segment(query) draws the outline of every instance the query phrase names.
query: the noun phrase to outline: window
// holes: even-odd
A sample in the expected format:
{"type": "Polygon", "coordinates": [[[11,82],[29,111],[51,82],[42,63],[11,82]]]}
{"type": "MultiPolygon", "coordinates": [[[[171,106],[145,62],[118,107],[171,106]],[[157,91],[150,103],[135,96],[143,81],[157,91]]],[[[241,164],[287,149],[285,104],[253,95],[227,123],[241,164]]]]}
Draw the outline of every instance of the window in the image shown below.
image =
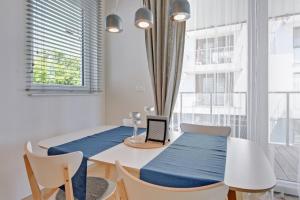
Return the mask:
{"type": "Polygon", "coordinates": [[[196,93],[213,93],[214,91],[214,74],[197,74],[196,77],[196,93]]]}
{"type": "Polygon", "coordinates": [[[233,35],[229,35],[227,36],[223,36],[212,38],[197,39],[196,42],[196,59],[195,63],[198,65],[219,64],[230,63],[232,62],[232,58],[234,47],[234,37],[233,35]]]}
{"type": "Polygon", "coordinates": [[[296,91],[300,91],[300,72],[297,72],[293,74],[293,90],[296,91]]]}
{"type": "Polygon", "coordinates": [[[46,91],[68,91],[97,92],[101,90],[101,69],[102,57],[101,52],[102,40],[101,35],[102,29],[101,24],[101,1],[93,0],[78,0],[74,1],[68,0],[61,1],[43,0],[30,0],[27,5],[27,70],[27,90],[46,91]]]}
{"type": "Polygon", "coordinates": [[[175,130],[179,128],[181,122],[219,126],[230,126],[232,131],[231,136],[247,138],[247,111],[248,65],[248,26],[247,19],[248,13],[248,1],[237,1],[227,0],[219,1],[205,0],[201,1],[197,0],[189,0],[194,13],[187,22],[184,55],[182,70],[182,76],[176,104],[174,107],[172,125],[175,130]]]}
{"type": "Polygon", "coordinates": [[[294,27],[293,32],[293,40],[294,56],[294,63],[300,63],[300,27],[294,27]]]}
{"type": "MultiPolygon", "coordinates": [[[[298,66],[300,63],[300,16],[297,11],[286,16],[276,17],[269,18],[269,32],[270,36],[269,43],[269,66],[268,70],[269,88],[269,142],[279,144],[296,145],[300,144],[298,128],[300,112],[299,108],[300,86],[300,69],[298,66]]],[[[277,5],[274,1],[272,5],[277,5]]]]}
{"type": "Polygon", "coordinates": [[[224,106],[227,100],[229,105],[232,105],[233,81],[233,73],[231,72],[229,73],[225,73],[203,74],[197,74],[196,77],[196,93],[204,95],[202,99],[198,104],[204,105],[208,105],[211,103],[209,98],[213,98],[212,99],[212,103],[217,106],[224,106]],[[211,95],[211,97],[210,96],[206,95],[211,95]]]}

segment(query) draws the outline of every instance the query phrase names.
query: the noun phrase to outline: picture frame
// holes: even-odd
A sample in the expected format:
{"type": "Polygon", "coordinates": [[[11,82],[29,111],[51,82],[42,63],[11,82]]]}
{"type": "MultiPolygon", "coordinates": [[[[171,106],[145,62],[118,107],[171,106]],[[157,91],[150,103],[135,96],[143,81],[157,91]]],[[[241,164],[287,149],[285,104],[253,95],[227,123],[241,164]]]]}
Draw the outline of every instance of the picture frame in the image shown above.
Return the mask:
{"type": "Polygon", "coordinates": [[[168,117],[164,116],[147,116],[147,130],[145,142],[150,141],[160,142],[164,144],[162,145],[165,145],[166,141],[169,140],[169,122],[168,117]]]}

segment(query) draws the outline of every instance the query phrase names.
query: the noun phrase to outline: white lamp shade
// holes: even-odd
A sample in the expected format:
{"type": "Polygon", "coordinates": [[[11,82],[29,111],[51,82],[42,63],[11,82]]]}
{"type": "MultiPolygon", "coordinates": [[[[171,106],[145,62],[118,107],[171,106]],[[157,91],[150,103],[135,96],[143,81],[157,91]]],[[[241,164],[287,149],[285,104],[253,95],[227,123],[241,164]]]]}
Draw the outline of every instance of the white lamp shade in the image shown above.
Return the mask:
{"type": "Polygon", "coordinates": [[[145,29],[151,28],[153,25],[154,20],[153,19],[153,13],[147,8],[143,7],[138,9],[135,14],[135,24],[138,28],[145,29]]]}
{"type": "Polygon", "coordinates": [[[190,5],[188,1],[189,0],[173,0],[171,5],[170,6],[170,11],[169,9],[170,15],[172,20],[177,21],[179,22],[188,20],[190,17],[190,13],[191,13],[190,9],[190,5]]]}
{"type": "Polygon", "coordinates": [[[118,33],[123,31],[122,26],[122,22],[121,18],[117,15],[113,14],[111,14],[106,17],[106,31],[113,33],[118,33]]]}

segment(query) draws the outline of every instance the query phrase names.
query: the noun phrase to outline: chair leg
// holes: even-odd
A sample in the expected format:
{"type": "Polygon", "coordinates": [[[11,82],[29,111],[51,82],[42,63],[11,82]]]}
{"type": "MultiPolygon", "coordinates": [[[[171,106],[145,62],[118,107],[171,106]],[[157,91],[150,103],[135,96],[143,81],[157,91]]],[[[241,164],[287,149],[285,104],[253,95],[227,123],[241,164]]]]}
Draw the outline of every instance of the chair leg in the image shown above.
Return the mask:
{"type": "Polygon", "coordinates": [[[106,200],[117,200],[117,197],[116,190],[112,195],[107,198],[106,200]]]}
{"type": "Polygon", "coordinates": [[[73,190],[72,181],[70,175],[69,169],[70,168],[66,167],[64,169],[65,186],[65,188],[66,200],[74,200],[73,190]]]}
{"type": "Polygon", "coordinates": [[[128,200],[127,195],[125,188],[125,186],[123,180],[119,180],[118,182],[117,180],[117,189],[120,200],[128,200]]]}
{"type": "Polygon", "coordinates": [[[31,189],[32,193],[33,200],[42,200],[42,194],[38,184],[35,177],[32,169],[28,158],[26,154],[24,155],[23,156],[23,157],[26,169],[27,174],[31,189]]]}

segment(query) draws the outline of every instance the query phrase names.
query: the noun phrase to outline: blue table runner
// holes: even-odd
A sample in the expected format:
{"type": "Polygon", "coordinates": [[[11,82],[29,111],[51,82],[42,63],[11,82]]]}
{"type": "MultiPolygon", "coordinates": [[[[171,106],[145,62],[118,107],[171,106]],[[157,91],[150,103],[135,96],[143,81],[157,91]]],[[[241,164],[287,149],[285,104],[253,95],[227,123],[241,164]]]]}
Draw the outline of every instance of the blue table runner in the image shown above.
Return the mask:
{"type": "Polygon", "coordinates": [[[227,137],[219,136],[211,136],[203,134],[189,133],[184,133],[168,147],[140,170],[140,179],[153,184],[169,187],[184,188],[197,187],[212,184],[217,182],[224,181],[224,176],[226,160],[227,144],[227,137]]]}
{"type": "MultiPolygon", "coordinates": [[[[83,160],[78,170],[72,179],[74,195],[78,200],[85,200],[86,196],[86,186],[87,166],[87,162],[89,158],[97,154],[110,148],[123,142],[127,137],[131,136],[133,132],[133,127],[128,127],[122,126],[117,128],[112,129],[86,137],[57,146],[49,148],[48,151],[48,155],[56,155],[68,153],[76,151],[81,151],[83,154],[83,160]]],[[[143,128],[138,128],[138,134],[142,133],[147,130],[143,128]]]]}

